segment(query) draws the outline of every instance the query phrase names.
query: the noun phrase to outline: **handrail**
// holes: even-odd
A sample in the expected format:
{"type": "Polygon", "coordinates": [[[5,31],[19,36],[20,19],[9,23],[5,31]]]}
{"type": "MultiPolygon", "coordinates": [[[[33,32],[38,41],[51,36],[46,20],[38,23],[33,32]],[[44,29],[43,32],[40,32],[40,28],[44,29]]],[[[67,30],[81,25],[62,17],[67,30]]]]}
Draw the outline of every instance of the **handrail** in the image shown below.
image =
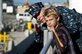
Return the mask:
{"type": "Polygon", "coordinates": [[[48,49],[52,43],[53,41],[53,39],[50,39],[48,42],[43,48],[40,53],[41,54],[47,54],[45,53],[49,50],[48,49]]]}

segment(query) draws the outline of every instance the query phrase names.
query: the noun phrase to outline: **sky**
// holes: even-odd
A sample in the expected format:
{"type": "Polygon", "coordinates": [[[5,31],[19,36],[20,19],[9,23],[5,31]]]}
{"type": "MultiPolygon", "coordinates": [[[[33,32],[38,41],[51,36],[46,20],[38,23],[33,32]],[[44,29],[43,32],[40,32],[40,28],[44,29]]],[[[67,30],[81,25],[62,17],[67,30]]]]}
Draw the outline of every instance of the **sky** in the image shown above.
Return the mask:
{"type": "Polygon", "coordinates": [[[68,0],[13,0],[15,4],[21,5],[22,4],[27,1],[31,4],[38,2],[43,2],[41,3],[50,2],[66,2],[68,0]]]}

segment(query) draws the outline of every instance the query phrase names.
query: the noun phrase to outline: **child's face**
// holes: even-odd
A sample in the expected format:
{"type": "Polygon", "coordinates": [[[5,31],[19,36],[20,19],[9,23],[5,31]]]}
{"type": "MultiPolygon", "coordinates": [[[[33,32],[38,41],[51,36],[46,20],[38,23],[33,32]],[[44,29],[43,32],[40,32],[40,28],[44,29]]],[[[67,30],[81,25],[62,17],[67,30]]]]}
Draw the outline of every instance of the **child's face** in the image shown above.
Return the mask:
{"type": "Polygon", "coordinates": [[[53,15],[49,15],[51,16],[46,16],[45,18],[47,26],[51,28],[54,27],[55,28],[59,20],[58,19],[58,18],[53,15]]]}

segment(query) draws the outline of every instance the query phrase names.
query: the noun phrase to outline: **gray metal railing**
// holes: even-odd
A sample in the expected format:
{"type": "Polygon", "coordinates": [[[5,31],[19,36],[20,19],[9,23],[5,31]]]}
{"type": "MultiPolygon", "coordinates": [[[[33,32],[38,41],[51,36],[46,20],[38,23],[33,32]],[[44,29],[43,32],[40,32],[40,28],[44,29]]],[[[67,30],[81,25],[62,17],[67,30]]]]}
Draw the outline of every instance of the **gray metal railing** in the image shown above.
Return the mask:
{"type": "Polygon", "coordinates": [[[49,52],[53,50],[51,46],[51,45],[53,42],[53,32],[47,31],[49,30],[44,30],[44,42],[43,40],[44,46],[42,50],[41,50],[40,54],[52,54],[52,52],[49,52]]]}
{"type": "Polygon", "coordinates": [[[46,54],[49,48],[53,41],[53,39],[50,39],[48,43],[44,46],[40,53],[41,54],[46,54]]]}

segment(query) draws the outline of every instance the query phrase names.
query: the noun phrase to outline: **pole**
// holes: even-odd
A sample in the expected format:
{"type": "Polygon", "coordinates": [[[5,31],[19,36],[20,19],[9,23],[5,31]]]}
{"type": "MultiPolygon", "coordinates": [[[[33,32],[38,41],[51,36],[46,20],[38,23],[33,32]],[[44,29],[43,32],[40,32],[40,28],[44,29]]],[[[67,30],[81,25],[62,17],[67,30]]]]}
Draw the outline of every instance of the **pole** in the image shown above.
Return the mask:
{"type": "Polygon", "coordinates": [[[44,30],[44,39],[43,43],[44,41],[44,46],[47,44],[48,40],[48,30],[44,30]]]}
{"type": "Polygon", "coordinates": [[[2,0],[0,0],[0,31],[1,31],[3,27],[2,20],[2,0]]]}

